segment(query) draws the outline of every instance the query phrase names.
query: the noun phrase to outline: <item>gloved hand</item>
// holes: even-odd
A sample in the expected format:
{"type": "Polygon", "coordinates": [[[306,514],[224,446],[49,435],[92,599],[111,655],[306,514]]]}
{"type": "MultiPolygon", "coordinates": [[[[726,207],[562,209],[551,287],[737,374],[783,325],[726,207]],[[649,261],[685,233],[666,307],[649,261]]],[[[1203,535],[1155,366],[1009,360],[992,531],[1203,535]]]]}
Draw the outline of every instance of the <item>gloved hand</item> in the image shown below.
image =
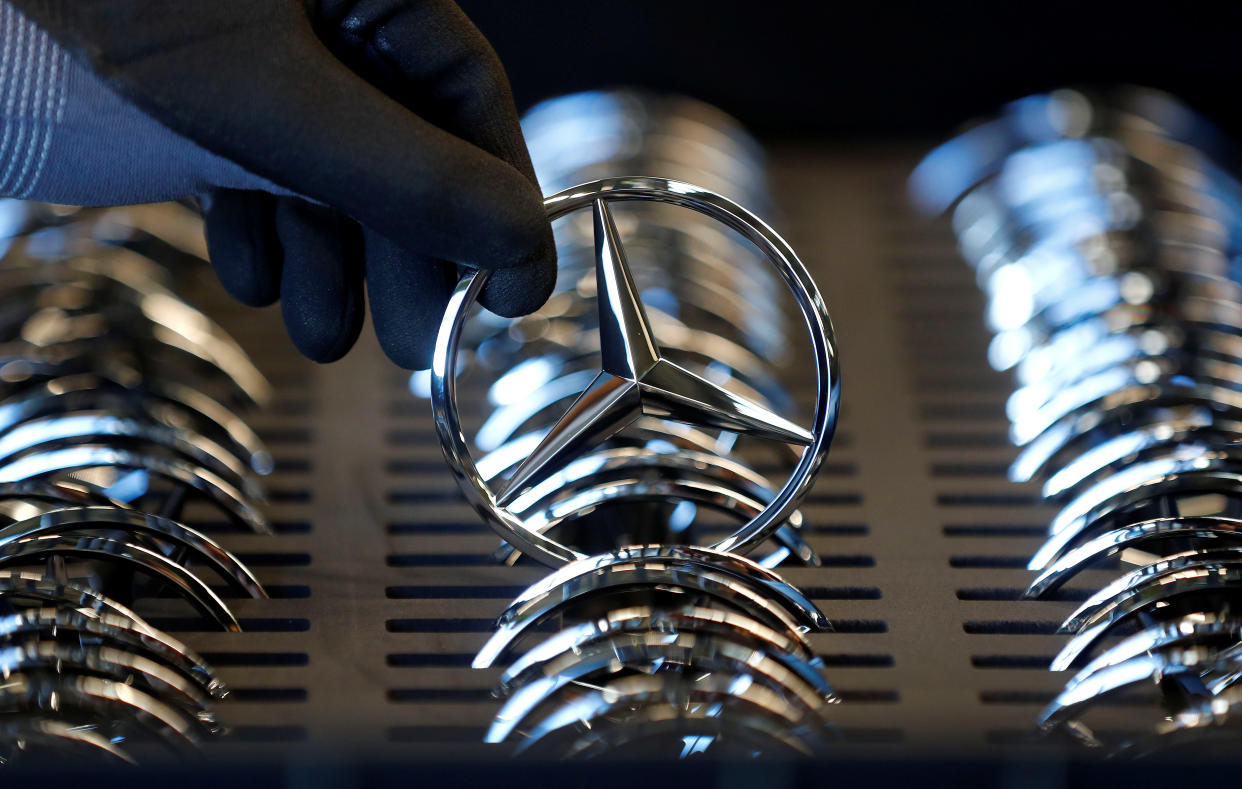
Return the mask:
{"type": "Polygon", "coordinates": [[[245,304],[264,305],[280,299],[288,331],[301,352],[318,361],[336,360],[352,346],[362,326],[364,277],[379,340],[392,361],[407,368],[425,368],[458,266],[494,268],[482,304],[501,315],[516,316],[537,309],[550,293],[555,277],[555,249],[506,78],[491,47],[451,0],[52,0],[5,0],[1,21],[0,106],[5,123],[0,158],[0,193],[73,204],[117,204],[202,194],[210,256],[225,287],[245,304]],[[6,167],[4,154],[26,161],[6,167]]]}

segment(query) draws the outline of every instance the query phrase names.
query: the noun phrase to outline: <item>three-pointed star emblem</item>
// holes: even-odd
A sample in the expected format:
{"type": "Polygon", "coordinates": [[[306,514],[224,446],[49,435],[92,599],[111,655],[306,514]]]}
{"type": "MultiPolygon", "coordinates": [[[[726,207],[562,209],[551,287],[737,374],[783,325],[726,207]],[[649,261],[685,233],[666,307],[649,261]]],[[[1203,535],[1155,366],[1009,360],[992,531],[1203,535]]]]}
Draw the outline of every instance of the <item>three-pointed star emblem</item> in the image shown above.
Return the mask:
{"type": "Polygon", "coordinates": [[[813,434],[756,403],[743,398],[662,357],[624,255],[616,227],[603,199],[593,203],[596,269],[602,369],[530,455],[516,469],[496,502],[505,507],[529,487],[644,416],[751,435],[804,446],[814,443],[813,434]]]}

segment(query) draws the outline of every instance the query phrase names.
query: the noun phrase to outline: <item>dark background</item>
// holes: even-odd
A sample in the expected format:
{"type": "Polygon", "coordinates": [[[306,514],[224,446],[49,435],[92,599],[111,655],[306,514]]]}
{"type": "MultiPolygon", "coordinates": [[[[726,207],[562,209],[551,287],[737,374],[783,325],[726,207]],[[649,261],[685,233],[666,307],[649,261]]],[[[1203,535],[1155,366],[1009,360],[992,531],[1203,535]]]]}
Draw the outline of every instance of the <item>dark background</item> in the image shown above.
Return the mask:
{"type": "Polygon", "coordinates": [[[775,0],[462,0],[460,4],[490,39],[506,65],[521,109],[552,95],[622,83],[679,91],[716,104],[765,136],[896,137],[938,135],[1004,101],[1030,93],[1068,85],[1127,83],[1163,88],[1177,94],[1231,132],[1241,137],[1242,2],[1080,3],[846,3],[775,0]]]}

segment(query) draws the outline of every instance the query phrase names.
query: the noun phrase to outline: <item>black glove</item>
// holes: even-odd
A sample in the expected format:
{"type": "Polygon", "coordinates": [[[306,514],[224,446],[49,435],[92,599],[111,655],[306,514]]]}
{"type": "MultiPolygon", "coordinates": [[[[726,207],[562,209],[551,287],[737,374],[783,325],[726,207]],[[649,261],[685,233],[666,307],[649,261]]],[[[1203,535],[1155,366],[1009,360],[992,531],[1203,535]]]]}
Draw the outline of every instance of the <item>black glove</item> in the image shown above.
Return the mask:
{"type": "MultiPolygon", "coordinates": [[[[265,305],[280,299],[288,331],[301,352],[318,361],[336,360],[352,346],[362,326],[364,277],[379,340],[392,361],[406,368],[426,368],[444,306],[460,266],[498,269],[487,286],[482,304],[505,317],[526,314],[546,301],[555,279],[555,249],[506,78],[490,45],[450,0],[73,0],[7,0],[63,47],[98,81],[149,118],[142,121],[170,138],[145,143],[131,175],[113,175],[87,190],[96,201],[107,202],[107,183],[160,177],[162,155],[178,159],[177,179],[143,196],[171,197],[180,183],[203,194],[210,257],[227,290],[246,304],[265,305]],[[186,166],[196,147],[205,164],[186,166]]],[[[34,179],[59,187],[33,190],[69,200],[54,162],[73,128],[48,135],[52,164],[34,179]]],[[[102,149],[135,151],[118,140],[142,124],[132,120],[92,137],[102,149]]]]}

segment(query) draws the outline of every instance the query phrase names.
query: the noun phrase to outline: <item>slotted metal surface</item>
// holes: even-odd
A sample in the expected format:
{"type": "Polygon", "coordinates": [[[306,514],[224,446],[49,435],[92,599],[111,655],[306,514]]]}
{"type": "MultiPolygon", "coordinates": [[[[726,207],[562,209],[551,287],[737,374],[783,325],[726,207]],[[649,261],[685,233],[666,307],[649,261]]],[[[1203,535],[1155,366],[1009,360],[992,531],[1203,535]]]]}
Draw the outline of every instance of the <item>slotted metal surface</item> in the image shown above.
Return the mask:
{"type": "MultiPolygon", "coordinates": [[[[1052,513],[1036,504],[1035,490],[1008,482],[1004,472],[1014,453],[1007,442],[1003,403],[1011,382],[986,368],[980,297],[944,226],[912,215],[904,200],[904,179],[923,147],[778,148],[771,161],[782,229],[816,276],[833,316],[842,347],[845,408],[828,467],[806,506],[808,540],[826,558],[823,568],[781,568],[788,579],[809,593],[833,621],[836,631],[811,637],[844,701],[835,711],[842,753],[887,758],[926,752],[998,757],[1057,752],[1032,734],[1035,715],[1065,679],[1044,668],[1063,639],[1052,632],[1080,595],[1073,586],[1049,603],[1016,600],[1031,576],[1023,568],[1052,513]]],[[[148,606],[153,620],[207,654],[236,692],[219,710],[234,734],[212,748],[222,758],[273,760],[334,753],[391,761],[504,756],[479,740],[498,704],[489,696],[494,673],[469,669],[469,661],[510,599],[544,572],[536,566],[500,567],[491,562],[496,539],[466,505],[443,463],[426,402],[408,394],[406,376],[386,362],[369,334],[346,360],[323,368],[301,360],[283,336],[277,310],[256,311],[229,304],[206,271],[192,292],[245,346],[280,391],[275,408],[251,418],[279,460],[269,484],[278,536],[221,535],[274,591],[273,600],[231,600],[249,633],[203,633],[180,609],[148,606]]],[[[1112,710],[1123,727],[1125,703],[1112,710]]]]}

